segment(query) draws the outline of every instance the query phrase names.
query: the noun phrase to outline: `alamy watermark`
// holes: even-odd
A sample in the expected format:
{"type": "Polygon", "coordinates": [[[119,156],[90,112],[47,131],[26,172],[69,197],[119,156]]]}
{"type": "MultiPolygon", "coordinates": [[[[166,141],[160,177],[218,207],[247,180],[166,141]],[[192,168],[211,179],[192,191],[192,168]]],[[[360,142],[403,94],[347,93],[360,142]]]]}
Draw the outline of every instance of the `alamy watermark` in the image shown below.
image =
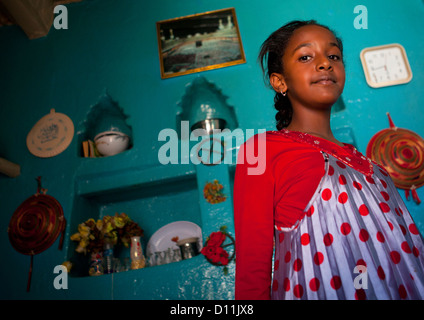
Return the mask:
{"type": "MultiPolygon", "coordinates": [[[[356,5],[354,8],[353,13],[358,15],[354,19],[353,24],[355,29],[368,29],[368,8],[364,5],[356,5]]],[[[54,20],[53,25],[55,29],[68,29],[68,14],[67,7],[63,5],[58,5],[54,7],[54,14],[58,14],[56,15],[54,20]]]]}
{"type": "Polygon", "coordinates": [[[55,16],[53,23],[54,28],[57,29],[68,29],[68,14],[67,7],[63,5],[58,5],[54,7],[54,14],[57,14],[57,16],[55,16]]]}
{"type": "Polygon", "coordinates": [[[368,11],[366,6],[362,5],[358,5],[354,7],[353,13],[358,14],[355,18],[353,22],[354,28],[357,29],[368,29],[368,11]]]}
{"type": "Polygon", "coordinates": [[[54,274],[59,274],[54,278],[53,285],[56,290],[64,289],[68,289],[68,275],[67,268],[63,265],[56,265],[53,271],[54,274]]]}
{"type": "Polygon", "coordinates": [[[367,267],[363,265],[358,265],[353,269],[353,273],[355,274],[359,274],[354,278],[354,287],[356,290],[363,289],[368,289],[368,280],[367,267]]]}
{"type": "MultiPolygon", "coordinates": [[[[255,129],[247,129],[245,133],[240,127],[234,130],[224,129],[214,129],[212,134],[205,129],[197,129],[190,131],[189,121],[181,121],[181,127],[180,138],[176,130],[168,128],[161,130],[158,135],[158,141],[164,141],[158,152],[158,159],[160,163],[164,165],[173,164],[187,164],[191,163],[195,165],[204,164],[204,165],[231,164],[233,163],[238,147],[251,138],[255,133],[255,129]]],[[[246,143],[242,149],[245,154],[237,158],[237,164],[242,164],[246,161],[249,165],[247,174],[252,175],[260,175],[265,172],[266,158],[266,138],[256,140],[252,143],[246,143]]],[[[257,134],[264,133],[266,129],[258,129],[257,134]]]]}

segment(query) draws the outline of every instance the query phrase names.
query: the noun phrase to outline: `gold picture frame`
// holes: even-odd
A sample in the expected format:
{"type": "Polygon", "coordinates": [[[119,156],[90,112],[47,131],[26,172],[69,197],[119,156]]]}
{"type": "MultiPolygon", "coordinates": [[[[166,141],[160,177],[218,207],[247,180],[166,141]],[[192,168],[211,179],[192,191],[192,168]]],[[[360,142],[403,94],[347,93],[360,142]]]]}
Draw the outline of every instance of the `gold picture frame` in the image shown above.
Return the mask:
{"type": "Polygon", "coordinates": [[[246,63],[246,61],[239,30],[236,14],[234,8],[229,8],[190,15],[178,18],[160,21],[156,23],[159,51],[161,78],[164,79],[189,74],[246,63]]]}

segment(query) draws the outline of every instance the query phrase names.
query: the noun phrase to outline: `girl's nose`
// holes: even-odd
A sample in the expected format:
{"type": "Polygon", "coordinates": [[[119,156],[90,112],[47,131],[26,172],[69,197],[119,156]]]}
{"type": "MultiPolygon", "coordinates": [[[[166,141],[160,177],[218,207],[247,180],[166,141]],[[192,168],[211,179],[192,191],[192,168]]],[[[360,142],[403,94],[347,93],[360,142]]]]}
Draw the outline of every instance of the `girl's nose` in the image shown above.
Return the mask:
{"type": "Polygon", "coordinates": [[[316,68],[317,66],[317,71],[329,70],[333,69],[332,68],[331,62],[327,59],[329,58],[323,57],[318,62],[316,68]]]}

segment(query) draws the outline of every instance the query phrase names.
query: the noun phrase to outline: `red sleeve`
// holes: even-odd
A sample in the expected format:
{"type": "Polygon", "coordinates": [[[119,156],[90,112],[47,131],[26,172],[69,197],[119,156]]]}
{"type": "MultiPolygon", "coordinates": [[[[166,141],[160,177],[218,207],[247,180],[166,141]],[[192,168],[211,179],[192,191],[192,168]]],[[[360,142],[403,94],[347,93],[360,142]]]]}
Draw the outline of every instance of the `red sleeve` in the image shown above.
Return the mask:
{"type": "Polygon", "coordinates": [[[324,158],[320,151],[305,144],[290,142],[284,142],[283,152],[277,152],[271,160],[274,164],[274,176],[278,178],[275,185],[274,210],[275,225],[286,228],[290,228],[297,224],[304,216],[304,211],[315,192],[325,172],[324,158]]]}
{"type": "Polygon", "coordinates": [[[254,136],[240,147],[234,182],[234,217],[236,241],[236,260],[235,293],[236,299],[255,300],[270,299],[272,261],[274,238],[274,225],[285,227],[291,227],[304,216],[304,210],[315,191],[324,173],[323,157],[318,150],[299,143],[266,134],[254,136]],[[258,166],[248,155],[253,152],[252,144],[256,147],[261,143],[266,139],[266,160],[258,154],[257,161],[267,166],[262,174],[249,174],[248,170],[258,166]]]}
{"type": "Polygon", "coordinates": [[[240,147],[234,182],[234,212],[236,255],[235,298],[239,300],[257,300],[270,299],[270,292],[274,228],[273,205],[274,181],[268,170],[261,174],[248,174],[248,169],[254,168],[262,161],[267,161],[264,154],[258,156],[258,163],[254,164],[248,154],[253,152],[252,144],[256,145],[261,139],[265,139],[265,135],[259,135],[249,140],[240,147]]]}

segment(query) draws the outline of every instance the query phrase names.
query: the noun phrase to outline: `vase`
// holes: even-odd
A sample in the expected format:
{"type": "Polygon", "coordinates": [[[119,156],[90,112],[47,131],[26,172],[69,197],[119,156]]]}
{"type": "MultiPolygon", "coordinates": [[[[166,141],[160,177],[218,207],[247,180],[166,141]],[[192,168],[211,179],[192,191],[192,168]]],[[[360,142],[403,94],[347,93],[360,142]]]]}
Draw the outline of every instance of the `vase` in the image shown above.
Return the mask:
{"type": "Polygon", "coordinates": [[[90,256],[89,273],[90,276],[95,276],[102,275],[104,274],[103,270],[102,261],[103,257],[103,253],[101,252],[92,252],[90,256]]]}
{"type": "Polygon", "coordinates": [[[145,258],[143,254],[142,248],[140,240],[140,236],[135,236],[131,237],[131,248],[130,252],[131,260],[131,269],[137,269],[144,268],[145,266],[145,258]]]}

